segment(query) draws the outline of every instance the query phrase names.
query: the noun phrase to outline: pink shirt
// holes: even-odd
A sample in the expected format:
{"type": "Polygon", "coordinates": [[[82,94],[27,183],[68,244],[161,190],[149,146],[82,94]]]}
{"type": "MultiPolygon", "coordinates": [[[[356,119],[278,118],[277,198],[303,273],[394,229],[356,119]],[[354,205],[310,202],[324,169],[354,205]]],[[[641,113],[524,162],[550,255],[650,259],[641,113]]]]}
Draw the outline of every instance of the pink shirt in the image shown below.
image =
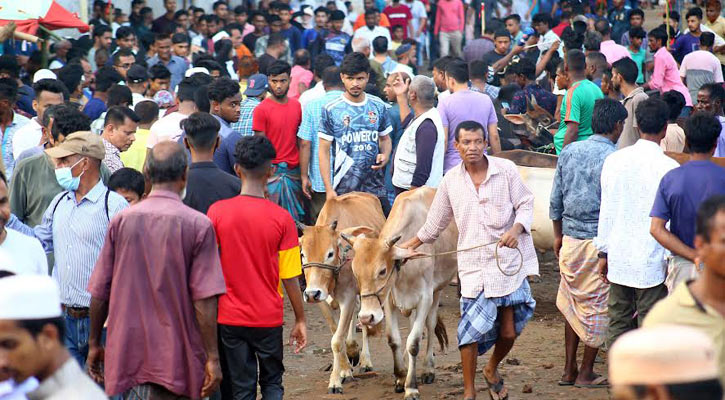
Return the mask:
{"type": "Polygon", "coordinates": [[[290,85],[288,93],[288,97],[293,99],[298,100],[300,95],[299,88],[299,83],[304,83],[308,89],[313,79],[313,73],[299,65],[296,65],[291,68],[290,85]]]}
{"type": "Polygon", "coordinates": [[[216,296],[225,292],[225,287],[215,233],[211,221],[204,215],[183,204],[177,193],[155,190],[144,201],[117,214],[109,225],[104,244],[90,279],[88,290],[94,298],[109,301],[108,330],[105,352],[105,390],[108,395],[119,394],[137,385],[149,382],[160,385],[181,397],[199,398],[204,378],[204,366],[206,359],[201,333],[195,318],[194,301],[216,296]]]}
{"type": "Polygon", "coordinates": [[[440,32],[462,32],[464,28],[464,11],[462,2],[459,0],[442,0],[437,3],[437,11],[434,32],[436,35],[440,32]]]}
{"type": "Polygon", "coordinates": [[[631,58],[630,54],[626,47],[617,44],[612,40],[609,40],[601,42],[600,47],[600,51],[606,58],[607,62],[611,65],[615,62],[623,58],[631,58]]]}
{"type": "Polygon", "coordinates": [[[682,93],[686,101],[686,106],[692,106],[692,100],[688,90],[681,80],[678,66],[675,60],[665,47],[661,47],[654,55],[654,71],[649,81],[650,88],[658,90],[662,93],[672,90],[682,93]]]}
{"type": "MultiPolygon", "coordinates": [[[[519,248],[523,255],[523,266],[515,276],[506,276],[499,271],[494,256],[495,244],[457,254],[462,297],[474,298],[485,289],[485,298],[502,297],[514,292],[528,275],[538,275],[538,263],[530,231],[533,218],[534,197],[532,192],[525,186],[514,163],[508,160],[486,155],[489,162],[487,176],[477,191],[463,163],[450,170],[444,175],[428,214],[426,222],[416,235],[425,243],[432,243],[454,218],[459,232],[458,249],[468,248],[497,240],[518,221],[524,228],[524,233],[519,236],[519,248]]],[[[500,246],[498,253],[501,268],[509,274],[515,272],[521,261],[518,250],[500,246]]]]}

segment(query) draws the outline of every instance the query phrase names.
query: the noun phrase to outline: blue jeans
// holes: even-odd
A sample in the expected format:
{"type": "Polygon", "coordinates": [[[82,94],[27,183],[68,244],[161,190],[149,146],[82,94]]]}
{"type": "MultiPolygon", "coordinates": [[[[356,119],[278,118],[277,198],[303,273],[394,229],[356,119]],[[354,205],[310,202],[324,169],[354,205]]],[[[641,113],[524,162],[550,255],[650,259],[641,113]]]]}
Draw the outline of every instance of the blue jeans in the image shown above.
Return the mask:
{"type": "Polygon", "coordinates": [[[73,318],[65,312],[63,314],[65,322],[65,345],[71,354],[78,362],[82,369],[84,368],[88,353],[88,344],[90,325],[90,321],[89,317],[81,318],[73,318]]]}

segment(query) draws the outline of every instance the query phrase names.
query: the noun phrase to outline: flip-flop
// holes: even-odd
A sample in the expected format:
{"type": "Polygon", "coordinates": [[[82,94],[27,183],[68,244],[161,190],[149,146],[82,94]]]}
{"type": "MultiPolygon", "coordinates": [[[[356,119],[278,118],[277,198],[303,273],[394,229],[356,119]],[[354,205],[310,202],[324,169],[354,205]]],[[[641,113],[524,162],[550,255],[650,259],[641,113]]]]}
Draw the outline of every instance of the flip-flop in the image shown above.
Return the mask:
{"type": "Polygon", "coordinates": [[[574,384],[575,387],[580,388],[607,388],[611,385],[608,382],[607,378],[601,376],[596,377],[591,383],[587,384],[574,384]]]}
{"type": "Polygon", "coordinates": [[[488,386],[489,392],[489,396],[491,400],[508,400],[508,392],[505,397],[501,397],[499,393],[504,389],[505,382],[503,378],[499,376],[499,381],[494,384],[488,381],[484,373],[484,379],[488,386]]]}
{"type": "Polygon", "coordinates": [[[558,382],[558,386],[572,386],[576,383],[573,381],[565,381],[561,380],[558,382]]]}

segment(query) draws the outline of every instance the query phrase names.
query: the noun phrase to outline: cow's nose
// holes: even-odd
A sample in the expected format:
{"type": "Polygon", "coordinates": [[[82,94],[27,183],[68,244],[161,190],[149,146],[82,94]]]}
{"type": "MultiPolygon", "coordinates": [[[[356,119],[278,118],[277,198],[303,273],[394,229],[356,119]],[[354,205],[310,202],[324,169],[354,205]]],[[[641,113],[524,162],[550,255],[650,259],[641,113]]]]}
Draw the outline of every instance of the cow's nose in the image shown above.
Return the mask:
{"type": "Polygon", "coordinates": [[[364,325],[369,325],[373,323],[374,321],[374,317],[372,314],[368,314],[366,315],[360,314],[359,317],[359,321],[364,325]]]}
{"type": "Polygon", "coordinates": [[[320,300],[321,295],[321,291],[319,290],[306,290],[304,293],[306,300],[306,301],[310,302],[315,301],[315,302],[320,300]]]}

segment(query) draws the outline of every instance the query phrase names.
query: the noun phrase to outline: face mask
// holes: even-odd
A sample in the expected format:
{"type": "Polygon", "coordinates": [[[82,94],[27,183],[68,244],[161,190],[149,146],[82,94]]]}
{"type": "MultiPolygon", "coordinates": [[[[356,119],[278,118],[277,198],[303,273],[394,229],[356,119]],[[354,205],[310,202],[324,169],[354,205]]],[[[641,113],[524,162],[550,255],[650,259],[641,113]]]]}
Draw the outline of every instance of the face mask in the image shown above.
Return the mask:
{"type": "Polygon", "coordinates": [[[72,191],[76,191],[78,188],[80,183],[80,179],[84,171],[77,177],[72,177],[72,169],[79,163],[84,159],[81,159],[70,167],[57,168],[55,171],[56,179],[59,185],[66,190],[72,191]]]}

